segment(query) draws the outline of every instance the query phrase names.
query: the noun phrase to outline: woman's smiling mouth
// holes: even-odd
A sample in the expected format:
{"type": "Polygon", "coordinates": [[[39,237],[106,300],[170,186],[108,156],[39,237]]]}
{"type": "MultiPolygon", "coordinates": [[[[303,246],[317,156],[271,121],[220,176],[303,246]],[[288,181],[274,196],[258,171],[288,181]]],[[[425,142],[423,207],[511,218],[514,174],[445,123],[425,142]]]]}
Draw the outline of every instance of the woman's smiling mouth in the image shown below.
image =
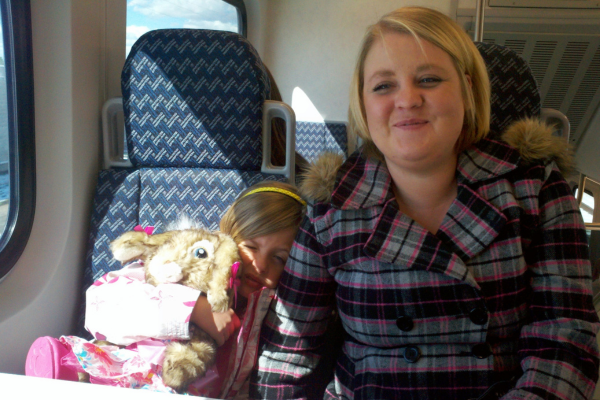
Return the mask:
{"type": "Polygon", "coordinates": [[[428,121],[423,119],[412,118],[410,119],[406,119],[394,124],[393,126],[402,129],[417,129],[428,123],[428,121]]]}

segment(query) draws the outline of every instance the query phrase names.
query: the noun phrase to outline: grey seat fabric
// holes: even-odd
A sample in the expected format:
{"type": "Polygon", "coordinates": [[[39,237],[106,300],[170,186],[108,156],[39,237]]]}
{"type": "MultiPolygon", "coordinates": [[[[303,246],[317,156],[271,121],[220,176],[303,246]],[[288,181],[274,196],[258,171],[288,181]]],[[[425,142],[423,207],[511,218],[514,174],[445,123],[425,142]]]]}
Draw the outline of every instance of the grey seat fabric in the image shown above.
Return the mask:
{"type": "Polygon", "coordinates": [[[490,135],[496,136],[503,132],[512,122],[527,117],[540,117],[541,103],[539,91],[536,81],[527,62],[512,50],[506,47],[489,43],[477,42],[475,43],[486,64],[491,86],[491,104],[490,135]]]}

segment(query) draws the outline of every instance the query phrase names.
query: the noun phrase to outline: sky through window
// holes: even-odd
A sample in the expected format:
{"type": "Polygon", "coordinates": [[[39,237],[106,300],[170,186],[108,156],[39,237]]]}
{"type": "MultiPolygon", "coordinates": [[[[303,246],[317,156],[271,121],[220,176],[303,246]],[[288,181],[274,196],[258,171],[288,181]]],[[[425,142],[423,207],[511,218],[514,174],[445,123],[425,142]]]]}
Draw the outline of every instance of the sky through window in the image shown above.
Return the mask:
{"type": "Polygon", "coordinates": [[[128,54],[132,46],[139,37],[150,30],[170,28],[208,29],[238,32],[237,12],[235,7],[221,0],[127,0],[126,54],[128,54]]]}

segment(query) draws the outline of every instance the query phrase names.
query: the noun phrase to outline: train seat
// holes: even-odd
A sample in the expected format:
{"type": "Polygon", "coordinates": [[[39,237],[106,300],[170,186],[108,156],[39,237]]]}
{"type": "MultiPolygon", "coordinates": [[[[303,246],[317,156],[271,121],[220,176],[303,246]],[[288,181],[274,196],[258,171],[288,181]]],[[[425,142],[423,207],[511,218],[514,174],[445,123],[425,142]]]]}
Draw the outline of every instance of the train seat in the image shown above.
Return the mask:
{"type": "Polygon", "coordinates": [[[527,62],[511,49],[495,44],[480,42],[475,43],[486,64],[491,84],[491,103],[490,136],[498,136],[513,122],[527,117],[534,118],[540,118],[541,103],[539,90],[535,79],[527,62]]]}
{"type": "MultiPolygon", "coordinates": [[[[217,229],[221,216],[242,190],[262,180],[293,181],[293,157],[289,157],[285,167],[276,168],[262,159],[270,159],[270,141],[262,138],[270,135],[270,117],[288,118],[286,126],[295,126],[295,120],[289,114],[290,108],[280,103],[268,101],[270,94],[270,83],[264,67],[254,48],[241,36],[231,32],[181,29],[151,31],[139,38],[132,48],[122,71],[123,109],[128,155],[132,168],[114,167],[100,171],[93,207],[84,277],[83,291],[107,272],[122,267],[110,254],[109,243],[122,233],[133,229],[138,225],[155,227],[155,232],[163,231],[166,224],[184,214],[200,222],[209,229],[217,229]]],[[[89,337],[83,328],[84,312],[81,312],[77,335],[89,337]]],[[[288,133],[287,143],[295,143],[291,128],[288,133]]]]}
{"type": "MultiPolygon", "coordinates": [[[[331,152],[347,156],[349,151],[346,122],[328,122],[296,121],[295,130],[295,149],[307,162],[313,162],[322,152],[331,152]]],[[[104,135],[104,162],[105,168],[116,166],[128,167],[132,165],[127,158],[122,157],[127,154],[123,150],[124,127],[123,122],[123,106],[122,97],[109,99],[105,104],[102,112],[104,135]]]]}
{"type": "Polygon", "coordinates": [[[491,135],[500,135],[513,121],[527,117],[538,118],[555,128],[555,135],[562,137],[568,142],[570,131],[569,122],[566,116],[558,110],[547,108],[541,108],[541,98],[537,83],[527,62],[511,49],[493,43],[476,42],[475,44],[486,63],[491,85],[491,114],[490,129],[491,135]]]}
{"type": "Polygon", "coordinates": [[[346,127],[346,123],[340,122],[314,122],[298,121],[296,124],[296,151],[303,156],[306,161],[313,162],[322,152],[330,152],[347,156],[348,154],[348,141],[346,127]]]}

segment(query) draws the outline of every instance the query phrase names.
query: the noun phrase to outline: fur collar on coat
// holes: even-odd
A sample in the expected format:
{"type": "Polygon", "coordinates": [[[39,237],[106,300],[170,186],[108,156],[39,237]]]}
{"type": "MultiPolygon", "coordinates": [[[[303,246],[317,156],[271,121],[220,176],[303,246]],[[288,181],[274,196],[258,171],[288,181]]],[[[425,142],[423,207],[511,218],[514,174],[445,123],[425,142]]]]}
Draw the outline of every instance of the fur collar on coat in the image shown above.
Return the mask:
{"type": "MultiPolygon", "coordinates": [[[[548,163],[554,161],[565,177],[574,170],[572,151],[570,147],[563,138],[552,135],[552,128],[534,119],[524,119],[511,124],[501,136],[501,140],[517,152],[515,161],[522,165],[527,165],[539,162],[548,163]]],[[[300,187],[300,191],[304,198],[314,201],[329,202],[336,185],[337,172],[344,163],[343,155],[331,153],[324,153],[313,163],[303,175],[300,187]]],[[[473,147],[477,147],[483,142],[489,142],[489,139],[484,139],[473,147]]],[[[469,149],[464,152],[473,151],[469,149]]]]}

